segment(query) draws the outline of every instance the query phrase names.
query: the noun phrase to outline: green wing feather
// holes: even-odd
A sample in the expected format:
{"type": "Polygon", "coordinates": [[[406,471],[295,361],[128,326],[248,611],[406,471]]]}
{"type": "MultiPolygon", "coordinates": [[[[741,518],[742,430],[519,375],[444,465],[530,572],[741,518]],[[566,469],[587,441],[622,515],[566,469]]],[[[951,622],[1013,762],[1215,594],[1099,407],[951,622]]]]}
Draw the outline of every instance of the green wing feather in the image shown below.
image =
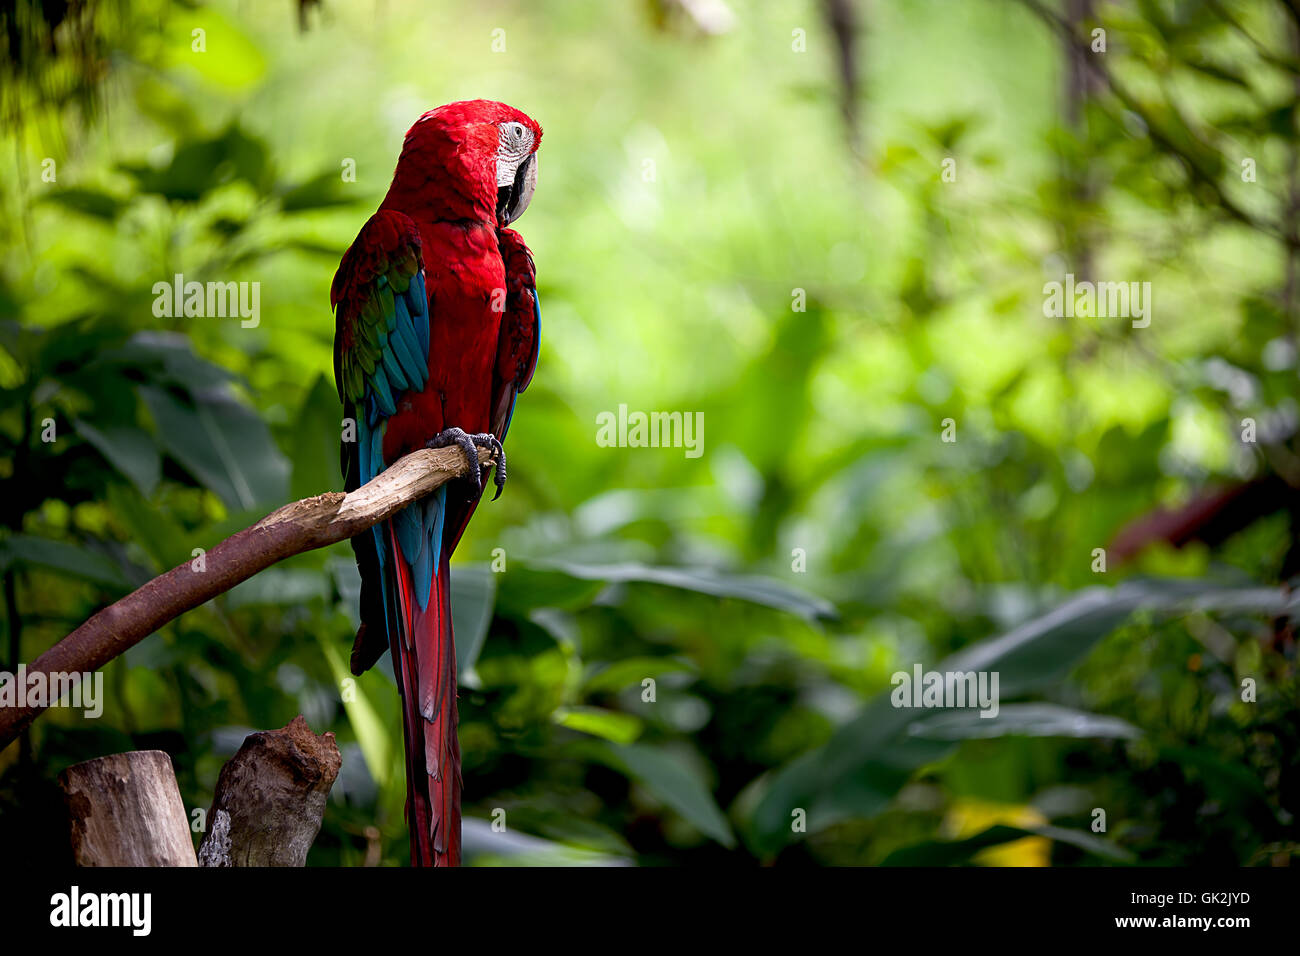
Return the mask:
{"type": "Polygon", "coordinates": [[[428,377],[428,320],[419,235],[414,222],[402,214],[383,209],[368,221],[340,263],[331,294],[336,313],[335,358],[336,385],[341,399],[359,409],[370,409],[366,399],[374,399],[374,408],[381,417],[394,414],[399,396],[409,389],[422,389],[428,377]]]}

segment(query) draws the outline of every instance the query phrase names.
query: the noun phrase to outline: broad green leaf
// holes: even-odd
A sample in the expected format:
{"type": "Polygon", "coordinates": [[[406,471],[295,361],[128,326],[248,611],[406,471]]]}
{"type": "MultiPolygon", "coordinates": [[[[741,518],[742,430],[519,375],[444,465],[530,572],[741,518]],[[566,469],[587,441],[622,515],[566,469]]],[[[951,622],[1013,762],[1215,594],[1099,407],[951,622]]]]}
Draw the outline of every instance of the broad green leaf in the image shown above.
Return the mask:
{"type": "MultiPolygon", "coordinates": [[[[940,672],[997,671],[1000,676],[1000,695],[1004,698],[1039,690],[1060,680],[1102,638],[1126,621],[1137,608],[1162,612],[1207,610],[1275,615],[1296,605],[1300,598],[1279,588],[1233,587],[1194,579],[1130,581],[1112,589],[1093,588],[1003,635],[978,642],[933,667],[940,672]]],[[[753,835],[759,850],[772,853],[791,838],[790,814],[795,807],[807,810],[809,830],[814,832],[847,818],[871,817],[884,808],[915,769],[947,754],[953,745],[948,740],[933,740],[908,732],[913,724],[936,718],[933,713],[893,707],[886,692],[869,701],[861,714],[840,728],[824,747],[811,751],[776,773],[755,811],[753,835]]]]}
{"type": "Polygon", "coordinates": [[[195,353],[191,342],[186,336],[176,333],[150,331],[136,333],[118,347],[98,350],[86,364],[87,368],[109,367],[127,371],[136,381],[142,378],[148,384],[170,384],[189,392],[220,388],[229,382],[237,381],[238,377],[226,369],[202,358],[195,353]]]}
{"type": "Polygon", "coordinates": [[[693,770],[688,763],[675,758],[667,752],[647,745],[633,744],[625,746],[607,745],[608,762],[639,782],[649,791],[680,814],[706,835],[729,848],[736,843],[729,824],[714,800],[706,784],[693,770]]]}
{"type": "Polygon", "coordinates": [[[347,556],[331,556],[327,562],[327,566],[333,578],[335,586],[341,599],[346,606],[353,622],[359,622],[361,579],[356,563],[349,548],[347,556]]]}
{"type": "Polygon", "coordinates": [[[356,197],[345,192],[339,169],[325,171],[303,182],[284,189],[281,196],[281,208],[285,213],[298,212],[352,204],[357,201],[356,197]]]}
{"type": "Polygon", "coordinates": [[[156,487],[161,477],[161,455],[153,438],[143,430],[133,425],[114,425],[96,426],[82,419],[74,418],[73,425],[77,433],[97,449],[112,465],[135,485],[143,496],[148,497],[156,487]]]}
{"type": "Polygon", "coordinates": [[[633,862],[628,856],[616,855],[573,846],[520,832],[512,828],[501,830],[494,827],[490,821],[466,817],[463,821],[462,843],[465,861],[473,866],[492,866],[497,865],[551,867],[560,866],[626,866],[633,862]]]}
{"type": "Polygon", "coordinates": [[[829,602],[770,578],[748,575],[731,575],[707,569],[650,566],[632,562],[602,565],[588,565],[562,561],[541,561],[531,563],[535,568],[559,571],[576,579],[608,582],[647,583],[726,598],[733,598],[781,610],[812,620],[835,617],[835,609],[829,602]]]}
{"type": "Polygon", "coordinates": [[[110,222],[114,221],[127,205],[125,201],[109,194],[94,189],[78,187],[58,190],[43,197],[46,202],[54,203],[88,216],[110,222]]]}
{"type": "Polygon", "coordinates": [[[909,735],[936,740],[962,740],[1017,735],[1042,737],[1115,738],[1136,738],[1142,735],[1141,730],[1118,718],[1083,712],[1047,703],[1002,704],[996,716],[985,717],[976,709],[944,711],[913,722],[908,729],[909,735]]]}
{"type": "Polygon", "coordinates": [[[361,686],[361,679],[352,676],[340,651],[327,639],[320,637],[319,642],[337,686],[344,689],[343,705],[371,775],[381,787],[388,786],[398,759],[393,747],[399,747],[389,729],[379,717],[361,686]]]}
{"type": "Polygon", "coordinates": [[[120,565],[109,557],[97,553],[81,545],[29,535],[19,534],[0,540],[0,565],[6,568],[15,564],[59,572],[118,591],[132,590],[132,585],[120,565]]]}
{"type": "Polygon", "coordinates": [[[451,570],[451,601],[453,625],[455,636],[459,680],[470,688],[479,686],[474,669],[492,621],[495,603],[497,578],[488,565],[478,564],[463,565],[457,564],[451,570]]]}
{"type": "Polygon", "coordinates": [[[596,667],[583,683],[583,693],[587,695],[616,692],[634,684],[639,684],[647,678],[655,678],[666,673],[690,672],[694,668],[686,661],[671,657],[638,657],[617,661],[596,667]]]}
{"type": "Polygon", "coordinates": [[[278,507],[286,499],[288,466],[261,419],[226,393],[213,391],[202,393],[192,405],[178,399],[168,391],[151,386],[139,386],[138,391],[154,417],[160,441],[166,450],[196,478],[235,510],[278,507]]]}
{"type": "Polygon", "coordinates": [[[498,587],[498,604],[504,614],[526,619],[532,611],[541,608],[553,608],[570,609],[587,606],[604,587],[604,583],[575,577],[561,571],[541,568],[515,560],[502,575],[498,587]]]}
{"type": "Polygon", "coordinates": [[[325,571],[278,567],[272,567],[264,570],[226,592],[223,599],[228,607],[232,609],[258,605],[300,605],[315,600],[326,600],[330,594],[330,581],[325,571]]]}
{"type": "Polygon", "coordinates": [[[305,397],[283,439],[283,444],[288,452],[292,470],[290,496],[296,500],[343,489],[340,468],[340,443],[342,432],[342,409],[333,386],[323,374],[318,377],[305,397]]]}
{"type": "Polygon", "coordinates": [[[570,729],[605,739],[617,744],[630,744],[640,736],[643,728],[642,721],[633,715],[587,706],[559,707],[552,715],[553,722],[570,729]]]}
{"type": "Polygon", "coordinates": [[[1155,579],[1126,582],[1114,588],[1093,588],[1076,595],[1053,610],[997,638],[981,641],[955,654],[936,668],[943,671],[997,671],[1000,675],[1000,692],[1008,698],[1040,688],[1064,677],[1100,639],[1113,631],[1138,609],[1163,612],[1204,610],[1274,614],[1296,603],[1279,589],[1258,587],[1230,587],[1197,580],[1177,579],[1155,579]]]}
{"type": "Polygon", "coordinates": [[[155,571],[164,571],[192,558],[196,542],[193,535],[185,530],[172,513],[155,505],[141,496],[136,489],[125,485],[116,485],[108,489],[107,504],[114,517],[125,525],[133,543],[143,549],[153,561],[155,571]]]}

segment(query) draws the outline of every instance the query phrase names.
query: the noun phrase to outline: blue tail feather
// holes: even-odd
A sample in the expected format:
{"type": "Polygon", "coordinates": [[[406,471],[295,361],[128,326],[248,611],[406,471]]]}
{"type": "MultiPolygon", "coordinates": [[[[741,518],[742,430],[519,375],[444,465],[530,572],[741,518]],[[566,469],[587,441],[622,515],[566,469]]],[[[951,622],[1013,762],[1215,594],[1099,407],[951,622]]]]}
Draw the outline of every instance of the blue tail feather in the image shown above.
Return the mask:
{"type": "Polygon", "coordinates": [[[414,565],[426,547],[419,505],[413,504],[396,513],[392,518],[395,534],[407,562],[414,565]]]}
{"type": "Polygon", "coordinates": [[[421,549],[417,561],[413,563],[413,583],[417,600],[422,610],[427,610],[434,577],[438,572],[441,553],[445,508],[446,489],[444,485],[418,505],[409,506],[408,511],[421,506],[423,520],[421,549]]]}
{"type": "MultiPolygon", "coordinates": [[[[377,425],[366,418],[357,422],[358,463],[359,467],[359,485],[364,485],[374,478],[383,469],[382,448],[385,425],[382,421],[377,425]]],[[[385,544],[381,524],[370,528],[374,536],[381,570],[384,564],[385,544]]]]}

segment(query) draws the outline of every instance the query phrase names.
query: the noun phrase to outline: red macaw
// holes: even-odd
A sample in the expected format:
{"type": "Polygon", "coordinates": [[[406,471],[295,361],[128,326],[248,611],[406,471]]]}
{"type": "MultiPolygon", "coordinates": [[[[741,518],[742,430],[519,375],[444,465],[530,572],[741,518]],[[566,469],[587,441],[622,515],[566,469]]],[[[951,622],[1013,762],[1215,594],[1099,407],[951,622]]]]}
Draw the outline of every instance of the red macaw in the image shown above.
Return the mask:
{"type": "Polygon", "coordinates": [[[408,131],[387,196],[344,255],[330,291],[336,315],[334,362],[336,382],[347,418],[356,422],[355,441],[345,434],[341,455],[346,491],[358,488],[405,454],[421,448],[459,445],[475,466],[472,480],[444,487],[352,541],[362,581],[361,620],[351,658],[352,673],[361,674],[389,648],[403,702],[408,789],[407,806],[412,865],[458,865],[461,856],[460,775],[456,696],[457,668],[449,600],[449,559],[481,497],[485,468],[478,467],[478,446],[497,454],[494,476],[498,496],[506,480],[504,442],[517,396],[529,384],[537,361],[540,320],[532,255],[518,233],[506,227],[523,213],[535,189],[541,127],[527,115],[500,102],[476,100],[449,104],[424,113],[408,131]]]}

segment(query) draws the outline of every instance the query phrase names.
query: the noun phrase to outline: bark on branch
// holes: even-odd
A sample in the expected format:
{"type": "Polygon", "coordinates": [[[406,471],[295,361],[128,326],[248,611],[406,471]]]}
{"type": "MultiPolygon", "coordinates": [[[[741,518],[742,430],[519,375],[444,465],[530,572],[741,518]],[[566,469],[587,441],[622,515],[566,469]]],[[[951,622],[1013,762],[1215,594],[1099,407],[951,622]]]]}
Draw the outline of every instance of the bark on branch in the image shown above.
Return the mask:
{"type": "Polygon", "coordinates": [[[59,777],[70,815],[73,855],[78,866],[143,867],[193,867],[197,865],[186,815],[169,755],[160,751],[136,751],[97,758],[68,768],[59,777]]]}
{"type": "MultiPolygon", "coordinates": [[[[456,447],[420,450],[406,456],[364,486],[348,494],[328,493],[290,503],[210,549],[200,560],[188,561],[158,577],[96,614],[26,667],[29,680],[33,673],[79,674],[94,671],[177,617],[288,557],[345,540],[388,518],[402,508],[470,470],[463,453],[456,447]]],[[[29,704],[0,709],[0,750],[11,743],[46,707],[29,704]]],[[[491,452],[480,448],[480,464],[494,463],[491,452]]]]}
{"type": "Polygon", "coordinates": [[[341,756],[332,733],[314,735],[301,714],[283,729],[249,734],[238,753],[222,768],[211,808],[206,817],[207,830],[198,855],[199,867],[305,866],[306,856],[319,831],[329,792],[341,768],[341,756]]]}

